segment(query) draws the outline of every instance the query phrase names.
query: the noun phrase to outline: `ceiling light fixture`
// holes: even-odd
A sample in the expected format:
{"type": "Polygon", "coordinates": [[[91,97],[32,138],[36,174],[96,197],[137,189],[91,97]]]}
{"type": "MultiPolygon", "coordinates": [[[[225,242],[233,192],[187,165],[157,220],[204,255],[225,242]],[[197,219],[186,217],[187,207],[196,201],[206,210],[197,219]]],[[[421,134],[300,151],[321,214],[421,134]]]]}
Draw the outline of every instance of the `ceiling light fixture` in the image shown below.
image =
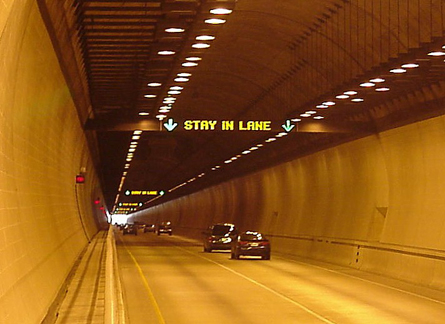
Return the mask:
{"type": "Polygon", "coordinates": [[[165,29],[165,32],[172,33],[180,33],[185,31],[185,29],[176,27],[172,27],[165,29]]]}
{"type": "Polygon", "coordinates": [[[160,51],[159,50],[158,55],[165,55],[163,56],[170,55],[174,55],[176,52],[168,50],[162,50],[164,51],[160,51]]]}
{"type": "Polygon", "coordinates": [[[331,106],[335,105],[335,102],[331,101],[325,101],[327,102],[323,102],[322,105],[331,106]]]}
{"type": "Polygon", "coordinates": [[[441,51],[434,51],[427,54],[430,56],[438,57],[441,56],[445,56],[445,52],[441,51]]]}
{"type": "Polygon", "coordinates": [[[198,36],[194,39],[201,41],[210,41],[215,39],[215,36],[207,35],[202,35],[198,36]]]}
{"type": "Polygon", "coordinates": [[[143,112],[139,112],[139,115],[142,116],[147,116],[150,114],[147,112],[141,111],[143,112]]]}
{"type": "Polygon", "coordinates": [[[200,57],[187,57],[186,60],[189,61],[194,61],[192,62],[196,61],[200,61],[203,59],[200,57]]]}
{"type": "Polygon", "coordinates": [[[316,108],[320,109],[324,109],[330,107],[326,105],[317,105],[316,108]]]}
{"type": "Polygon", "coordinates": [[[398,74],[405,73],[406,71],[405,69],[401,68],[394,68],[396,69],[391,69],[390,72],[393,73],[398,74]]]}
{"type": "Polygon", "coordinates": [[[210,45],[205,43],[196,43],[191,46],[194,48],[201,49],[205,49],[210,47],[210,45]]]}
{"type": "Polygon", "coordinates": [[[210,18],[212,19],[207,19],[206,18],[205,23],[210,24],[222,24],[226,22],[226,20],[217,18],[210,18]]]}
{"type": "Polygon", "coordinates": [[[172,90],[183,90],[184,88],[180,86],[173,86],[169,88],[172,90]]]}
{"type": "Polygon", "coordinates": [[[325,118],[322,116],[314,116],[313,119],[320,120],[325,118]]]}
{"type": "Polygon", "coordinates": [[[294,118],[292,119],[291,120],[291,121],[295,122],[299,122],[302,120],[299,118],[294,118]]]}
{"type": "Polygon", "coordinates": [[[362,102],[365,100],[361,98],[355,98],[350,100],[353,102],[362,102]]]}
{"type": "Polygon", "coordinates": [[[382,87],[380,88],[376,88],[375,91],[382,92],[388,91],[391,89],[387,87],[382,87]]]}
{"type": "Polygon", "coordinates": [[[350,97],[347,95],[343,94],[341,95],[337,95],[336,98],[339,99],[347,99],[350,97]]]}
{"type": "Polygon", "coordinates": [[[375,83],[369,82],[364,82],[359,85],[362,87],[374,87],[375,85],[375,83]]]}
{"type": "Polygon", "coordinates": [[[351,95],[356,95],[357,93],[357,91],[349,90],[350,91],[345,91],[344,94],[346,95],[353,96],[351,95]]]}
{"type": "Polygon", "coordinates": [[[180,77],[189,77],[193,74],[185,72],[184,72],[180,73],[178,73],[177,76],[180,77]]]}
{"type": "Polygon", "coordinates": [[[231,9],[223,8],[213,8],[215,9],[211,9],[210,12],[211,14],[222,15],[226,15],[232,13],[232,10],[231,9]]]}
{"type": "Polygon", "coordinates": [[[161,83],[155,82],[150,82],[152,83],[148,83],[147,86],[152,87],[157,87],[163,85],[161,83]]]}
{"type": "Polygon", "coordinates": [[[311,115],[312,114],[303,113],[305,114],[300,114],[301,117],[310,117],[311,115]]]}
{"type": "Polygon", "coordinates": [[[374,78],[369,81],[372,83],[380,83],[385,82],[385,79],[381,78],[374,78]]]}
{"type": "Polygon", "coordinates": [[[194,67],[198,65],[197,63],[191,62],[186,62],[182,63],[182,66],[185,67],[194,67]]]}
{"type": "Polygon", "coordinates": [[[188,78],[178,77],[180,78],[175,78],[174,81],[177,82],[188,82],[189,80],[188,78]]]}
{"type": "Polygon", "coordinates": [[[172,91],[168,91],[168,94],[172,95],[176,95],[181,94],[181,92],[179,91],[170,90],[172,91]]]}
{"type": "Polygon", "coordinates": [[[400,67],[405,68],[415,68],[419,67],[419,64],[413,63],[406,63],[408,64],[404,64],[400,67]]]}
{"type": "Polygon", "coordinates": [[[152,94],[147,94],[143,96],[146,98],[156,98],[156,95],[152,94]]]}
{"type": "Polygon", "coordinates": [[[157,119],[162,120],[168,116],[161,114],[160,114],[156,116],[157,119]]]}

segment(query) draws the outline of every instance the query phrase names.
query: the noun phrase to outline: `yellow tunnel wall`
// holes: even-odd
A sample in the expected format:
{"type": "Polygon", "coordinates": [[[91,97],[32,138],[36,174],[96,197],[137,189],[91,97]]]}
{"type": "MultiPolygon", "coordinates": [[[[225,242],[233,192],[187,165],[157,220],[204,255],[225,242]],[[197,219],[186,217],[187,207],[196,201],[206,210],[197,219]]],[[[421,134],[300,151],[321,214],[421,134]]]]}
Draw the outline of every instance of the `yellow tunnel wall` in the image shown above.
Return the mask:
{"type": "Polygon", "coordinates": [[[350,142],[218,185],[194,194],[137,213],[129,219],[156,222],[167,219],[172,221],[177,233],[199,238],[203,229],[215,222],[233,222],[242,230],[257,230],[268,234],[274,251],[317,259],[395,277],[420,284],[437,288],[445,288],[445,121],[444,117],[437,117],[350,142]]]}
{"type": "Polygon", "coordinates": [[[104,214],[92,201],[102,195],[88,147],[77,113],[44,24],[40,16],[36,1],[24,1],[2,0],[0,4],[0,184],[0,323],[40,323],[63,284],[75,261],[98,230],[107,221],[104,214]],[[75,177],[82,169],[86,169],[86,183],[75,185],[75,177]]]}

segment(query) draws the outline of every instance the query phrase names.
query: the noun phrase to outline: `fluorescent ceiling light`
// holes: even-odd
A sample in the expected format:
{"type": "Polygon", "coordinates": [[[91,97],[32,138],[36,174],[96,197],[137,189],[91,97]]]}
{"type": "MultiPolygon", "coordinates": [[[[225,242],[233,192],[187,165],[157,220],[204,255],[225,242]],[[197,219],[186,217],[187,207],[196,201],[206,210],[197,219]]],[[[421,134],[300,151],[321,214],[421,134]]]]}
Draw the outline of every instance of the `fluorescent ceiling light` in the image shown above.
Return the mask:
{"type": "Polygon", "coordinates": [[[157,87],[163,85],[161,83],[155,82],[150,82],[152,83],[148,83],[147,86],[152,87],[157,87]]]}
{"type": "Polygon", "coordinates": [[[180,77],[188,77],[192,75],[191,73],[183,72],[182,73],[178,73],[177,76],[180,77]]]}
{"type": "Polygon", "coordinates": [[[168,94],[173,95],[177,95],[182,93],[180,91],[176,91],[172,90],[173,91],[168,91],[168,94]]]}
{"type": "Polygon", "coordinates": [[[158,55],[172,55],[176,53],[174,51],[166,50],[162,50],[164,51],[160,51],[159,50],[158,55]]]}
{"type": "Polygon", "coordinates": [[[375,85],[375,83],[369,82],[364,82],[359,85],[362,87],[374,87],[375,85]]]}
{"type": "Polygon", "coordinates": [[[204,43],[196,43],[191,46],[194,48],[203,49],[211,47],[209,46],[211,45],[204,43]]]}
{"type": "Polygon", "coordinates": [[[393,73],[399,74],[401,73],[405,73],[406,71],[405,69],[399,68],[394,68],[396,69],[391,69],[390,72],[393,73]]]}
{"type": "Polygon", "coordinates": [[[180,78],[175,78],[174,81],[177,82],[188,82],[189,80],[190,79],[186,78],[178,77],[180,78]]]}
{"type": "Polygon", "coordinates": [[[143,96],[146,98],[156,98],[156,95],[152,94],[147,94],[143,96]]]}
{"type": "Polygon", "coordinates": [[[445,56],[445,52],[441,51],[435,51],[428,53],[429,56],[433,56],[437,57],[441,56],[445,56]]]}
{"type": "Polygon", "coordinates": [[[173,27],[171,27],[164,30],[169,33],[180,33],[185,31],[185,29],[181,28],[173,27]]]}
{"type": "Polygon", "coordinates": [[[345,91],[344,94],[346,95],[353,96],[351,95],[356,95],[357,93],[357,91],[349,90],[350,91],[345,91]]]}
{"type": "Polygon", "coordinates": [[[224,15],[232,13],[232,10],[231,9],[221,8],[215,8],[210,10],[210,13],[218,15],[224,15]]]}
{"type": "Polygon", "coordinates": [[[212,19],[207,19],[206,18],[205,23],[210,24],[222,24],[226,22],[226,20],[222,19],[214,18],[210,18],[212,19]]]}
{"type": "Polygon", "coordinates": [[[336,98],[339,99],[347,99],[350,97],[347,95],[343,94],[341,95],[337,95],[336,98]]]}
{"type": "Polygon", "coordinates": [[[198,36],[194,39],[201,41],[210,41],[215,39],[215,36],[207,35],[202,35],[198,36]]]}
{"type": "Polygon", "coordinates": [[[325,101],[327,102],[323,102],[322,104],[327,106],[331,106],[335,105],[335,102],[331,101],[325,101]]]}
{"type": "Polygon", "coordinates": [[[203,59],[200,57],[187,57],[186,60],[189,61],[200,61],[203,59]]]}
{"type": "Polygon", "coordinates": [[[180,86],[173,86],[169,88],[172,90],[183,90],[184,88],[180,86]]]}
{"type": "Polygon", "coordinates": [[[380,88],[376,88],[375,91],[382,92],[388,91],[391,89],[387,87],[382,87],[380,88]]]}
{"type": "Polygon", "coordinates": [[[419,67],[419,64],[413,63],[406,63],[408,64],[404,64],[400,67],[405,68],[415,68],[419,67]]]}
{"type": "Polygon", "coordinates": [[[182,63],[182,66],[185,67],[194,67],[198,65],[197,63],[191,62],[186,62],[182,63]]]}
{"type": "Polygon", "coordinates": [[[147,116],[150,114],[147,112],[139,112],[139,115],[142,116],[147,116]]]}
{"type": "Polygon", "coordinates": [[[361,98],[355,98],[350,101],[355,102],[362,102],[365,100],[361,98]]]}
{"type": "Polygon", "coordinates": [[[373,83],[380,83],[385,82],[385,79],[381,78],[373,78],[375,79],[371,79],[370,82],[373,83]]]}

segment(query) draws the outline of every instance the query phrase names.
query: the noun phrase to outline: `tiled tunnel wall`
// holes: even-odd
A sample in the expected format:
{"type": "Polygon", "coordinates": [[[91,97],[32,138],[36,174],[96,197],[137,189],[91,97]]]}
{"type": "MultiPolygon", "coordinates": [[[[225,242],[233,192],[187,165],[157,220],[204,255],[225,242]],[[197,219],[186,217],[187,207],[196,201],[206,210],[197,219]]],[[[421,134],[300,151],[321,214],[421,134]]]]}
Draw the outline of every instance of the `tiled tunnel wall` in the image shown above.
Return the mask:
{"type": "Polygon", "coordinates": [[[94,201],[101,193],[85,137],[77,113],[61,71],[49,37],[40,16],[36,1],[2,0],[0,4],[0,302],[0,323],[40,323],[78,257],[91,239],[107,219],[94,201]],[[86,171],[86,183],[75,185],[75,177],[83,167],[86,171]]]}
{"type": "Polygon", "coordinates": [[[270,235],[273,250],[322,260],[391,276],[428,286],[443,289],[445,285],[445,167],[445,117],[437,117],[354,141],[259,172],[221,184],[198,193],[139,212],[129,219],[151,222],[170,219],[179,233],[198,238],[203,229],[215,222],[233,222],[243,230],[258,230],[270,235]]]}

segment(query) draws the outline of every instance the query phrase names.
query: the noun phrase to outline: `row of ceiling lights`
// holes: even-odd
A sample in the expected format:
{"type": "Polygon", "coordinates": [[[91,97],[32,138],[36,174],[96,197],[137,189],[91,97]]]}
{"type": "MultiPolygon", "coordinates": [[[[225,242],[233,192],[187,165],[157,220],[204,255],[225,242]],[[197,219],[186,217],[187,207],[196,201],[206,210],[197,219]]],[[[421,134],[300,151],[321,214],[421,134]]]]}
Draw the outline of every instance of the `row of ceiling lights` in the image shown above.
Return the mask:
{"type": "MultiPolygon", "coordinates": [[[[167,93],[167,96],[163,98],[162,104],[159,108],[157,118],[162,121],[171,110],[176,100],[176,96],[181,94],[181,92],[184,88],[182,85],[190,80],[192,73],[188,72],[179,72],[173,80],[176,84],[170,87],[167,93]]],[[[215,36],[211,35],[200,35],[195,37],[196,43],[192,44],[192,49],[206,49],[210,47],[210,44],[204,42],[215,40],[215,36]]],[[[181,65],[182,67],[187,68],[196,67],[202,58],[198,56],[190,56],[185,58],[185,60],[181,65]]],[[[227,15],[231,13],[232,9],[220,8],[210,9],[210,13],[216,15],[227,15]]],[[[215,25],[223,24],[227,20],[219,18],[210,18],[205,20],[205,23],[215,25]]],[[[171,27],[164,30],[169,33],[182,33],[186,30],[182,28],[175,28],[171,27]]],[[[163,50],[158,52],[158,55],[165,56],[174,55],[177,53],[172,50],[163,50]]],[[[151,88],[158,88],[162,86],[162,83],[158,82],[151,82],[146,85],[151,88]]],[[[156,93],[144,94],[144,98],[152,99],[157,97],[156,93]]],[[[144,111],[138,114],[142,116],[146,116],[150,114],[144,111]]]]}
{"type": "MultiPolygon", "coordinates": [[[[319,113],[321,110],[329,108],[337,104],[335,99],[330,99],[316,105],[315,108],[317,110],[309,110],[299,115],[299,117],[307,118],[312,117],[313,119],[320,120],[326,118],[319,113]]],[[[386,80],[380,77],[376,77],[368,80],[359,84],[360,89],[361,88],[369,89],[373,88],[377,92],[385,92],[390,91],[390,88],[382,85],[386,80]]],[[[359,95],[359,92],[355,90],[347,90],[342,93],[335,96],[336,99],[343,100],[349,99],[353,103],[360,103],[365,101],[363,97],[359,95]]],[[[397,74],[402,74],[406,73],[410,69],[418,68],[420,65],[417,63],[407,63],[397,67],[389,70],[390,73],[397,74]]],[[[445,56],[445,44],[441,50],[429,52],[427,56],[434,57],[440,57],[445,56]]],[[[292,121],[296,122],[300,122],[302,120],[299,118],[293,118],[292,121]]]]}
{"type": "Polygon", "coordinates": [[[135,130],[132,134],[132,136],[128,151],[126,158],[126,162],[124,166],[124,170],[121,179],[118,190],[118,194],[116,196],[113,208],[112,210],[114,211],[119,201],[120,193],[123,187],[128,171],[129,167],[130,169],[130,164],[134,157],[134,154],[138,145],[138,142],[143,132],[142,130],[135,130]]]}
{"type": "MultiPolygon", "coordinates": [[[[159,113],[156,117],[160,120],[164,119],[171,109],[176,100],[175,96],[179,95],[184,88],[179,85],[189,81],[189,78],[192,74],[188,72],[181,72],[173,79],[177,84],[170,87],[166,97],[163,100],[163,104],[159,109],[159,113]]],[[[115,199],[113,210],[115,210],[119,200],[120,194],[123,188],[130,164],[134,156],[142,131],[140,130],[135,130],[132,136],[132,140],[129,147],[122,177],[119,186],[117,195],[115,199]]],[[[192,48],[197,49],[205,49],[210,47],[210,44],[202,43],[204,41],[211,41],[215,39],[215,36],[207,35],[198,35],[195,39],[200,42],[192,44],[192,48]]],[[[202,58],[197,56],[190,56],[180,65],[185,68],[196,67],[202,58]]],[[[222,8],[210,9],[210,13],[216,15],[225,15],[230,14],[233,10],[222,8]]],[[[226,23],[226,19],[214,18],[205,19],[205,23],[215,25],[226,23]]],[[[182,33],[186,30],[182,28],[171,27],[165,29],[165,32],[170,33],[182,33]]],[[[175,55],[177,52],[170,50],[162,50],[157,53],[162,56],[175,55]]],[[[151,88],[157,88],[162,86],[162,83],[158,82],[150,82],[146,85],[151,88]]],[[[152,100],[158,96],[155,94],[145,94],[144,97],[152,100]]],[[[146,116],[150,113],[143,111],[138,114],[141,116],[146,116]]]]}
{"type": "MultiPolygon", "coordinates": [[[[289,134],[285,132],[281,132],[273,137],[268,138],[265,142],[255,145],[239,154],[236,155],[224,161],[224,164],[229,164],[239,159],[244,155],[247,155],[259,149],[264,147],[264,144],[273,142],[289,134]]],[[[385,82],[385,79],[377,77],[364,82],[360,83],[360,88],[374,88],[376,92],[386,92],[390,90],[390,87],[381,86],[380,84],[385,82]]],[[[336,99],[344,100],[351,98],[351,102],[358,103],[363,102],[364,98],[354,96],[358,95],[358,92],[354,90],[346,90],[341,94],[337,95],[336,99]]],[[[407,63],[390,70],[391,73],[398,74],[406,73],[409,69],[413,69],[419,67],[419,64],[415,63],[407,63]]],[[[171,192],[199,179],[205,175],[205,173],[201,173],[201,174],[186,181],[167,191],[171,192]]],[[[324,117],[320,115],[316,115],[317,111],[313,110],[309,110],[299,116],[300,117],[311,117],[317,120],[324,119],[324,117]]],[[[318,105],[315,106],[316,109],[326,109],[336,104],[335,100],[327,100],[318,105]]],[[[432,51],[428,53],[429,56],[436,57],[440,57],[445,56],[445,51],[432,51]]],[[[217,165],[210,169],[214,171],[221,169],[222,165],[217,165]]],[[[292,121],[296,122],[300,122],[302,118],[293,118],[292,121]]],[[[445,45],[441,48],[445,50],[445,45]]]]}

